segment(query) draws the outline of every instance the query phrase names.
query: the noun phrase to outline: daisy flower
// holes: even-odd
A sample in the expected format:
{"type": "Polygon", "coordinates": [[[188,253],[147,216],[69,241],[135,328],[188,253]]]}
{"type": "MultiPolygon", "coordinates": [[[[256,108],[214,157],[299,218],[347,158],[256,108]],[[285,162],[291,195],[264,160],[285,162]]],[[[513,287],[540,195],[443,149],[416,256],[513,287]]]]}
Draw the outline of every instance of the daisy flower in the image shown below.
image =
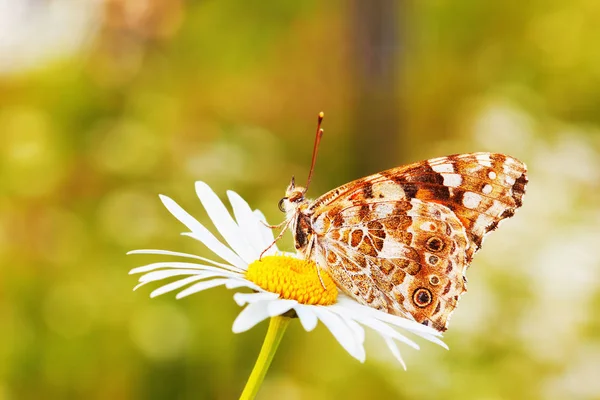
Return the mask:
{"type": "Polygon", "coordinates": [[[233,323],[233,333],[245,332],[267,318],[271,321],[259,359],[246,387],[254,385],[253,389],[245,390],[241,398],[253,398],[288,323],[296,317],[307,332],[312,331],[320,321],[348,353],[363,363],[365,359],[365,326],[381,336],[396,359],[406,368],[397,345],[398,341],[418,350],[419,345],[399,331],[406,331],[447,348],[439,338],[441,334],[433,329],[406,318],[396,316],[362,305],[340,292],[327,272],[318,268],[312,261],[300,259],[294,254],[279,251],[274,241],[273,234],[261,212],[253,209],[235,192],[228,191],[227,195],[233,211],[233,216],[210,187],[205,182],[196,182],[196,192],[208,215],[222,239],[216,236],[169,197],[161,195],[160,199],[171,214],[186,226],[189,232],[182,233],[201,242],[220,259],[216,260],[192,254],[163,250],[135,250],[127,254],[150,254],[179,257],[190,261],[157,262],[131,269],[130,274],[142,274],[134,290],[151,282],[170,280],[150,293],[152,298],[169,292],[177,292],[178,299],[215,287],[222,286],[235,291],[233,298],[238,305],[245,306],[233,323]]]}

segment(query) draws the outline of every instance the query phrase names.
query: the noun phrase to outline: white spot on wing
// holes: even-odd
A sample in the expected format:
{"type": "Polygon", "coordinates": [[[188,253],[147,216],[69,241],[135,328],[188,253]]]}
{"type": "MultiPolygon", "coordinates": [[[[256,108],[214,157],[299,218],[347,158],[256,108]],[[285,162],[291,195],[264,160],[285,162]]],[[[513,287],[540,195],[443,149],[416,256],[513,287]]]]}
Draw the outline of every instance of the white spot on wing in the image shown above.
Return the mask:
{"type": "Polygon", "coordinates": [[[496,178],[497,177],[496,172],[492,171],[491,170],[488,174],[489,179],[493,179],[492,180],[496,178]]]}
{"type": "Polygon", "coordinates": [[[448,163],[443,163],[445,164],[434,165],[430,165],[432,169],[436,172],[441,173],[453,173],[455,172],[454,167],[452,164],[448,163]]]}
{"type": "Polygon", "coordinates": [[[390,237],[385,237],[382,249],[378,254],[378,258],[403,258],[411,253],[410,249],[406,245],[402,243],[397,241],[390,237]]]}
{"type": "Polygon", "coordinates": [[[397,184],[393,182],[389,181],[383,181],[381,182],[377,182],[372,185],[372,190],[375,195],[382,194],[386,197],[395,199],[400,198],[405,198],[404,192],[401,187],[397,184]]]}
{"type": "Polygon", "coordinates": [[[312,227],[315,232],[319,233],[323,233],[324,231],[324,221],[325,215],[321,215],[320,217],[315,220],[312,227]]]}
{"type": "Polygon", "coordinates": [[[390,215],[391,215],[394,210],[394,206],[391,202],[387,202],[385,203],[379,203],[375,204],[374,211],[377,218],[378,219],[380,218],[384,218],[390,215]]]}
{"type": "Polygon", "coordinates": [[[498,217],[506,208],[506,206],[502,203],[496,200],[494,200],[492,206],[487,210],[487,214],[498,217]]]}
{"type": "Polygon", "coordinates": [[[463,196],[462,202],[465,207],[470,209],[474,209],[478,206],[481,201],[481,196],[475,193],[471,192],[465,192],[463,196]]]}
{"type": "Polygon", "coordinates": [[[493,220],[490,216],[484,214],[480,214],[476,220],[473,226],[473,231],[476,232],[480,232],[484,230],[493,220]]]}
{"type": "Polygon", "coordinates": [[[444,173],[440,175],[442,175],[444,179],[443,184],[444,185],[450,187],[457,187],[461,185],[462,183],[462,178],[460,174],[452,174],[444,173]]]}
{"type": "Polygon", "coordinates": [[[515,178],[509,175],[506,175],[505,180],[508,185],[514,185],[516,181],[515,178]]]}
{"type": "Polygon", "coordinates": [[[434,231],[435,229],[435,225],[430,222],[426,222],[422,224],[421,223],[420,229],[424,231],[434,231]]]}
{"type": "Polygon", "coordinates": [[[489,154],[483,153],[485,154],[478,154],[476,155],[476,159],[480,165],[482,165],[488,167],[492,167],[491,159],[490,158],[489,154]]]}
{"type": "Polygon", "coordinates": [[[491,193],[493,189],[491,185],[487,184],[482,188],[482,193],[486,194],[486,195],[491,193]]]}

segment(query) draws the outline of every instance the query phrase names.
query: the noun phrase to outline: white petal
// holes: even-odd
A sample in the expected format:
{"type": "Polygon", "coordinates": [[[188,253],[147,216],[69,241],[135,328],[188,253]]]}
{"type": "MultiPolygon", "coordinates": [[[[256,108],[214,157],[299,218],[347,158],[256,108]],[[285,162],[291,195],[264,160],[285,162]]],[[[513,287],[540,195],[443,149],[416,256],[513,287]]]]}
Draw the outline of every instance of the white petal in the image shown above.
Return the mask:
{"type": "Polygon", "coordinates": [[[184,210],[174,201],[168,197],[163,195],[159,195],[161,200],[165,206],[171,213],[175,217],[190,229],[191,234],[186,234],[205,244],[209,249],[229,263],[241,269],[246,269],[247,265],[243,260],[230,249],[223,244],[199,222],[184,210]]]}
{"type": "Polygon", "coordinates": [[[153,298],[158,296],[183,287],[194,282],[206,278],[203,276],[191,276],[186,278],[175,281],[160,287],[151,292],[150,297],[153,298]]]}
{"type": "Polygon", "coordinates": [[[203,261],[213,265],[232,270],[233,269],[240,272],[245,271],[230,265],[221,263],[207,258],[192,254],[187,253],[177,252],[167,250],[153,249],[138,249],[126,253],[127,255],[138,254],[166,255],[172,256],[176,256],[195,259],[203,261]]]}
{"type": "Polygon", "coordinates": [[[265,255],[275,255],[278,251],[276,244],[273,244],[274,239],[273,230],[267,226],[268,224],[264,215],[260,210],[254,210],[255,215],[261,222],[259,222],[259,229],[262,238],[262,242],[269,246],[272,244],[265,253],[265,255]]]}
{"type": "Polygon", "coordinates": [[[235,293],[233,297],[235,302],[241,307],[247,303],[251,304],[253,303],[274,300],[278,298],[278,294],[273,293],[269,292],[262,292],[258,293],[235,293]]]}
{"type": "Polygon", "coordinates": [[[400,352],[396,344],[391,338],[385,337],[384,338],[386,343],[391,352],[394,356],[402,365],[404,369],[405,371],[406,369],[406,365],[404,361],[401,356],[400,352]]]}
{"type": "Polygon", "coordinates": [[[243,234],[243,232],[235,222],[228,211],[219,198],[207,184],[201,181],[197,181],[195,186],[197,194],[207,213],[216,228],[233,250],[245,261],[249,263],[256,259],[254,252],[243,234]]]}
{"type": "Polygon", "coordinates": [[[204,265],[195,263],[181,262],[157,262],[134,268],[128,274],[133,274],[142,273],[164,268],[178,268],[202,271],[210,271],[221,272],[224,274],[229,274],[232,276],[244,276],[235,270],[230,270],[230,271],[217,267],[204,265]]]}
{"type": "Polygon", "coordinates": [[[329,330],[344,349],[352,356],[362,362],[364,362],[365,356],[364,348],[362,344],[358,342],[358,341],[351,329],[346,325],[340,317],[323,307],[314,307],[313,309],[317,316],[329,330]]]}
{"type": "Polygon", "coordinates": [[[363,344],[365,339],[365,333],[364,328],[363,328],[355,321],[351,318],[348,318],[342,317],[342,319],[348,326],[353,332],[354,335],[360,344],[363,344]]]}
{"type": "Polygon", "coordinates": [[[257,291],[263,291],[260,287],[249,281],[244,278],[232,278],[225,285],[227,289],[234,289],[242,287],[246,287],[257,291]]]}
{"type": "Polygon", "coordinates": [[[142,276],[139,280],[140,283],[134,287],[134,291],[141,287],[153,282],[172,277],[174,276],[191,275],[198,278],[197,280],[209,278],[214,277],[223,277],[223,274],[219,272],[205,271],[197,271],[185,272],[191,270],[175,270],[174,269],[175,273],[169,274],[168,273],[174,270],[160,270],[162,271],[155,271],[142,276]]]}
{"type": "Polygon", "coordinates": [[[376,310],[377,312],[376,318],[382,321],[390,324],[410,331],[414,333],[419,335],[424,334],[435,336],[440,336],[443,334],[437,331],[432,328],[411,320],[401,317],[392,315],[376,310]]]}
{"type": "Polygon", "coordinates": [[[222,276],[220,272],[207,271],[203,271],[187,269],[168,269],[166,270],[153,271],[143,275],[139,278],[139,282],[145,283],[157,281],[176,276],[185,275],[197,275],[212,274],[212,276],[222,276]]]}
{"type": "Polygon", "coordinates": [[[163,195],[159,195],[160,200],[170,213],[187,227],[192,232],[198,229],[203,225],[188,213],[172,199],[170,197],[163,195]]]}
{"type": "Polygon", "coordinates": [[[359,304],[345,295],[338,295],[338,305],[352,312],[355,319],[361,323],[374,329],[382,334],[403,342],[419,350],[419,346],[415,342],[398,332],[394,328],[395,334],[390,333],[385,327],[374,322],[378,320],[382,323],[408,330],[412,333],[441,346],[448,349],[448,347],[439,337],[443,334],[431,328],[405,318],[391,315],[359,304]]]}
{"type": "Polygon", "coordinates": [[[420,346],[415,342],[409,338],[382,322],[377,320],[372,320],[370,321],[360,321],[366,326],[368,326],[375,330],[383,336],[387,336],[402,342],[419,351],[420,346]]]}
{"type": "Polygon", "coordinates": [[[294,307],[298,303],[294,300],[284,299],[279,299],[270,302],[268,306],[268,313],[270,317],[281,315],[285,313],[294,307]]]}
{"type": "Polygon", "coordinates": [[[218,256],[229,263],[232,268],[237,268],[238,271],[246,271],[249,263],[246,262],[229,248],[223,244],[211,233],[207,230],[203,232],[195,231],[197,232],[187,232],[181,233],[181,235],[190,237],[204,244],[205,245],[218,256]]]}
{"type": "Polygon", "coordinates": [[[176,298],[179,299],[204,290],[222,285],[228,282],[229,278],[219,278],[197,283],[183,290],[176,295],[176,298]]]}
{"type": "Polygon", "coordinates": [[[441,337],[442,334],[434,329],[403,317],[395,316],[360,304],[344,295],[338,295],[338,304],[357,313],[361,313],[362,315],[371,317],[401,328],[409,330],[414,333],[418,334],[423,333],[441,337]]]}
{"type": "Polygon", "coordinates": [[[302,305],[304,304],[297,304],[294,308],[303,327],[305,331],[309,332],[313,330],[317,326],[318,320],[317,315],[313,311],[313,307],[302,305]]]}
{"type": "Polygon", "coordinates": [[[244,236],[248,241],[254,251],[253,259],[259,258],[260,254],[270,243],[263,243],[262,236],[258,225],[262,223],[256,217],[247,203],[243,198],[233,191],[227,191],[227,195],[231,204],[236,221],[244,236]]]}
{"type": "Polygon", "coordinates": [[[375,318],[362,315],[359,313],[353,313],[346,309],[338,305],[334,305],[329,308],[340,314],[346,316],[346,318],[351,318],[364,325],[374,330],[381,335],[385,337],[391,337],[404,343],[418,350],[419,348],[418,344],[398,332],[391,326],[375,318]]]}
{"type": "Polygon", "coordinates": [[[412,332],[417,335],[418,335],[427,340],[439,345],[447,350],[449,350],[449,348],[447,344],[437,337],[427,334],[415,332],[412,332]]]}
{"type": "Polygon", "coordinates": [[[270,301],[262,301],[258,302],[252,303],[242,310],[234,322],[231,330],[235,333],[238,333],[246,331],[250,329],[260,322],[268,318],[268,313],[267,308],[270,301]]]}
{"type": "Polygon", "coordinates": [[[143,283],[138,283],[133,289],[133,291],[135,291],[141,287],[146,285],[149,282],[141,282],[143,283]]]}

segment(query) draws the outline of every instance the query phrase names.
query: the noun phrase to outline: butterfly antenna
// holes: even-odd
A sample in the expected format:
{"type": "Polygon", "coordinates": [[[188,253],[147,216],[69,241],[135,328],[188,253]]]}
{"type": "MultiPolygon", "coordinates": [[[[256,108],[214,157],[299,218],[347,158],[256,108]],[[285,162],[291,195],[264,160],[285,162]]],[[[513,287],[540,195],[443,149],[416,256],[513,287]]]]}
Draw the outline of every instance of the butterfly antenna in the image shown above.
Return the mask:
{"type": "Polygon", "coordinates": [[[313,151],[311,165],[306,185],[305,186],[305,192],[307,191],[312,178],[319,146],[321,139],[323,135],[323,129],[320,127],[324,117],[324,113],[320,112],[318,116],[318,120],[316,134],[313,151]]]}

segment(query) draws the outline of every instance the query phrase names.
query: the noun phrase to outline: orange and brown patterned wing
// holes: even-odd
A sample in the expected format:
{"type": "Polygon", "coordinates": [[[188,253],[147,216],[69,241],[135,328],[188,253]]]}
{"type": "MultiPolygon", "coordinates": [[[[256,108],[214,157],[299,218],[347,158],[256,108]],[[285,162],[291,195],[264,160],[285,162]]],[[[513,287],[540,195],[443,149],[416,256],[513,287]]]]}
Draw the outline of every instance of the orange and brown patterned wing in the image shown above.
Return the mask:
{"type": "Polygon", "coordinates": [[[512,216],[521,205],[527,181],[525,165],[516,159],[501,154],[489,153],[474,153],[437,158],[389,170],[349,183],[325,194],[311,204],[308,210],[314,243],[311,256],[329,271],[340,287],[361,303],[399,315],[408,315],[439,330],[446,330],[448,318],[466,287],[465,271],[475,252],[480,248],[485,235],[496,228],[499,222],[512,216]]]}
{"type": "Polygon", "coordinates": [[[338,285],[349,295],[364,304],[393,314],[411,318],[442,331],[446,329],[449,316],[456,306],[460,296],[466,289],[466,255],[467,241],[463,227],[457,217],[447,208],[437,204],[413,199],[350,206],[340,211],[337,219],[343,223],[331,223],[327,232],[315,232],[317,236],[313,253],[318,264],[324,265],[338,285]]]}
{"type": "Polygon", "coordinates": [[[365,204],[386,200],[417,199],[427,202],[437,203],[448,208],[454,213],[464,226],[469,242],[467,250],[467,262],[471,261],[473,255],[481,247],[484,236],[496,228],[503,219],[510,218],[521,205],[527,182],[526,167],[521,161],[506,155],[497,153],[472,153],[436,158],[384,171],[349,183],[327,193],[313,202],[309,210],[314,216],[326,213],[334,216],[342,207],[352,204],[365,204]]]}

